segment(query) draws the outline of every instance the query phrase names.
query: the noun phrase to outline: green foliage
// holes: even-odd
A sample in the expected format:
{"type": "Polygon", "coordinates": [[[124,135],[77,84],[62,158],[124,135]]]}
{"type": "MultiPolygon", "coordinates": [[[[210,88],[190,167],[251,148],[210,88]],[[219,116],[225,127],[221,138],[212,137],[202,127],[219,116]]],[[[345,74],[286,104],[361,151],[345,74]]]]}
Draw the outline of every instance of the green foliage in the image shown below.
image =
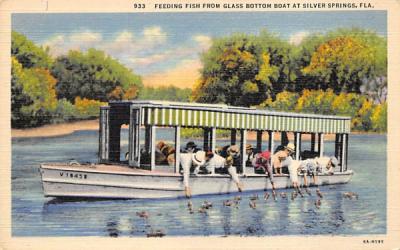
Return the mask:
{"type": "Polygon", "coordinates": [[[285,91],[278,94],[276,100],[268,99],[259,106],[264,107],[277,111],[294,111],[304,113],[308,113],[334,115],[347,116],[352,117],[351,124],[352,129],[359,131],[369,131],[386,132],[387,116],[387,106],[386,102],[381,104],[374,104],[374,102],[359,94],[351,93],[343,93],[336,95],[330,88],[326,91],[318,90],[305,90],[300,94],[285,91]]]}
{"type": "Polygon", "coordinates": [[[203,68],[201,74],[201,78],[195,87],[192,93],[192,100],[200,102],[215,103],[226,103],[232,105],[249,106],[258,104],[271,95],[273,80],[277,80],[279,75],[279,68],[269,61],[273,58],[267,50],[268,47],[262,44],[262,39],[255,36],[242,34],[235,34],[231,36],[215,39],[210,49],[202,55],[203,68]]]}
{"type": "Polygon", "coordinates": [[[49,56],[47,51],[41,47],[36,46],[32,41],[26,38],[23,34],[13,31],[12,30],[11,51],[11,55],[16,58],[19,63],[21,63],[24,68],[29,68],[36,67],[45,68],[49,69],[51,67],[52,61],[51,57],[49,56]]]}
{"type": "Polygon", "coordinates": [[[386,132],[387,130],[387,102],[380,104],[379,103],[373,111],[371,116],[372,126],[375,131],[382,132],[386,132]]]}
{"type": "Polygon", "coordinates": [[[260,107],[266,107],[273,110],[289,112],[294,110],[296,106],[297,101],[299,97],[299,94],[294,92],[284,91],[278,94],[277,95],[275,101],[272,100],[272,98],[269,98],[261,104],[260,103],[260,107]]]}
{"type": "Polygon", "coordinates": [[[132,99],[136,98],[138,93],[142,87],[141,78],[114,59],[107,55],[101,51],[93,49],[89,49],[86,53],[75,51],[71,51],[65,56],[61,56],[57,58],[52,69],[52,74],[57,78],[58,82],[56,87],[58,99],[66,98],[69,102],[74,102],[75,98],[79,97],[96,100],[104,102],[110,100],[132,99]]]}
{"type": "Polygon", "coordinates": [[[358,28],[352,28],[348,29],[339,29],[329,32],[325,35],[319,34],[312,34],[303,40],[303,41],[295,50],[293,57],[295,62],[296,80],[296,90],[300,91],[305,88],[310,89],[322,89],[333,88],[337,94],[339,91],[360,93],[360,88],[363,84],[375,78],[387,75],[387,40],[372,31],[358,28]]]}
{"type": "Polygon", "coordinates": [[[192,91],[190,88],[186,88],[182,89],[171,85],[172,86],[150,87],[144,87],[139,94],[138,99],[145,100],[164,100],[173,101],[188,102],[189,100],[190,95],[192,91]]]}
{"type": "Polygon", "coordinates": [[[24,69],[20,63],[13,57],[12,60],[12,95],[11,100],[14,105],[12,108],[12,127],[26,127],[37,126],[48,123],[52,117],[52,113],[56,110],[57,102],[54,86],[55,88],[56,79],[50,75],[48,70],[41,68],[32,68],[24,69]]]}
{"type": "Polygon", "coordinates": [[[75,102],[76,116],[81,119],[94,118],[99,116],[99,111],[101,106],[106,106],[107,104],[108,103],[97,101],[99,100],[92,100],[84,98],[82,99],[79,97],[75,97],[75,102]]]}

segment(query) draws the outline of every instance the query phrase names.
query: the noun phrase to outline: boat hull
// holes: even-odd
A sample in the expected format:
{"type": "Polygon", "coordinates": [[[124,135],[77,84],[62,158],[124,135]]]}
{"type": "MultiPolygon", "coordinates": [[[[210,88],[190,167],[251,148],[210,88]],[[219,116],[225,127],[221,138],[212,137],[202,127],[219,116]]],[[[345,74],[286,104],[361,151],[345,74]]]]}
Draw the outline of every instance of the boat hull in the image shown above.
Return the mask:
{"type": "MultiPolygon", "coordinates": [[[[145,199],[172,198],[184,196],[183,178],[181,174],[164,172],[150,171],[129,168],[125,166],[100,165],[82,165],[42,164],[40,167],[44,195],[48,197],[79,197],[102,198],[128,198],[145,199]]],[[[238,192],[236,184],[231,179],[229,175],[213,174],[215,175],[199,175],[190,177],[190,187],[193,196],[211,194],[222,194],[238,192]]],[[[244,191],[268,190],[272,189],[270,182],[265,175],[253,174],[239,177],[244,187],[244,191]]],[[[343,173],[336,173],[333,175],[319,175],[317,179],[317,185],[343,184],[349,182],[353,174],[351,170],[343,173]]],[[[276,189],[291,188],[291,183],[288,175],[274,177],[276,189]]],[[[303,184],[303,178],[299,176],[300,183],[303,184]]],[[[308,183],[312,183],[311,177],[308,177],[308,183]]]]}

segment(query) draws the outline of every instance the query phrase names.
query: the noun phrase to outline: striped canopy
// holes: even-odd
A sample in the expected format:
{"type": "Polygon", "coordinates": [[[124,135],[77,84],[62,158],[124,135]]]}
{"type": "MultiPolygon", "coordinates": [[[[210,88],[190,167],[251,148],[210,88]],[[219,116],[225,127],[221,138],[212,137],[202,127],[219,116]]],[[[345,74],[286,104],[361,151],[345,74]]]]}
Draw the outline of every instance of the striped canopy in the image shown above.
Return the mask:
{"type": "MultiPolygon", "coordinates": [[[[292,113],[274,112],[266,110],[260,110],[248,108],[234,107],[223,105],[210,105],[191,103],[149,102],[131,101],[129,103],[131,110],[139,114],[141,125],[170,126],[193,127],[213,127],[221,129],[240,129],[257,130],[280,131],[306,132],[313,133],[350,133],[350,117],[346,117],[306,114],[292,113]]],[[[118,105],[118,102],[112,102],[109,106],[118,105]]]]}

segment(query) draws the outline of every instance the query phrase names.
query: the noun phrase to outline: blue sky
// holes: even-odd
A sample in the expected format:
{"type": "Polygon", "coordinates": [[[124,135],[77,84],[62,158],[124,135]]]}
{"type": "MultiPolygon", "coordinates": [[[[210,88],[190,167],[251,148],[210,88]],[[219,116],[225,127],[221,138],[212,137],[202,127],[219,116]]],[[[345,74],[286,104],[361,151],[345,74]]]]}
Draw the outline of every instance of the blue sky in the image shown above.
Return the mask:
{"type": "Polygon", "coordinates": [[[152,85],[170,84],[191,86],[197,77],[200,67],[199,54],[210,46],[212,38],[239,32],[256,34],[262,29],[266,29],[293,43],[298,43],[308,34],[316,32],[323,33],[341,27],[359,27],[373,30],[385,37],[387,33],[387,20],[386,11],[332,11],[328,12],[222,12],[172,13],[84,13],[68,14],[12,14],[12,29],[22,33],[35,42],[42,45],[49,46],[53,55],[65,54],[69,49],[77,49],[84,50],[93,47],[104,50],[143,77],[145,84],[152,85]]]}

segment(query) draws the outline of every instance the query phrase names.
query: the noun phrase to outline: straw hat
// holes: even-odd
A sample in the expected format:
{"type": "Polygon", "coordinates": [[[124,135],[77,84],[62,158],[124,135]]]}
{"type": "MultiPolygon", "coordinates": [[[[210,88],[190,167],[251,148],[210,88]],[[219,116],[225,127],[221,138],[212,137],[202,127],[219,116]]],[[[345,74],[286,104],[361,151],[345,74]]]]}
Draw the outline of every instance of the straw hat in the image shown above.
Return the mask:
{"type": "Polygon", "coordinates": [[[294,152],[295,150],[295,145],[293,143],[289,143],[286,147],[285,145],[285,149],[290,150],[288,151],[294,152]]]}
{"type": "Polygon", "coordinates": [[[239,153],[239,147],[237,145],[233,145],[229,147],[228,150],[229,152],[234,153],[239,153]]]}
{"type": "Polygon", "coordinates": [[[246,150],[250,150],[254,148],[253,147],[251,144],[247,144],[246,146],[246,150]]]}
{"type": "Polygon", "coordinates": [[[193,159],[194,164],[199,165],[204,165],[205,161],[205,151],[198,151],[195,153],[193,153],[192,157],[192,161],[193,159]]]}

